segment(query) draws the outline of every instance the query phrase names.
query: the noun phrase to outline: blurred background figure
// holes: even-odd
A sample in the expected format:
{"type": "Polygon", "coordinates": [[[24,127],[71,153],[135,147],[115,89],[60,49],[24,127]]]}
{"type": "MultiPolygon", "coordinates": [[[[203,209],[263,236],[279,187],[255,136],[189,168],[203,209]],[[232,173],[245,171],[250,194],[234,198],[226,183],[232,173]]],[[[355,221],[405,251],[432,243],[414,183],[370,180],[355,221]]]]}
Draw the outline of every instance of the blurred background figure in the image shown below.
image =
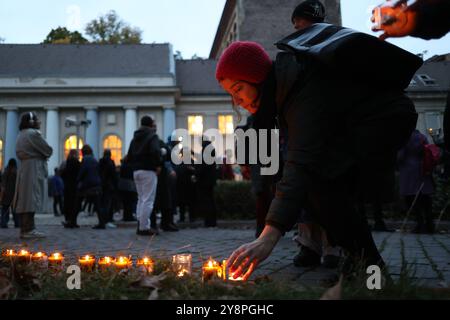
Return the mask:
{"type": "Polygon", "coordinates": [[[418,130],[414,130],[409,141],[398,153],[398,165],[400,176],[399,186],[400,188],[400,195],[404,197],[408,213],[414,211],[417,223],[412,233],[433,233],[434,229],[432,213],[432,195],[434,191],[432,176],[432,171],[424,170],[424,164],[425,146],[428,142],[427,138],[418,130]]]}
{"type": "Polygon", "coordinates": [[[0,203],[2,207],[1,212],[1,228],[8,228],[10,210],[13,216],[14,225],[17,229],[19,226],[19,218],[15,212],[11,207],[15,191],[16,186],[17,170],[17,162],[14,158],[10,158],[2,176],[1,184],[0,189],[0,203]]]}
{"type": "Polygon", "coordinates": [[[128,158],[126,155],[121,161],[119,181],[118,182],[118,190],[122,200],[123,204],[123,221],[137,221],[134,215],[136,213],[137,201],[137,193],[135,184],[133,178],[133,172],[132,168],[128,165],[128,158]]]}
{"type": "Polygon", "coordinates": [[[60,216],[63,214],[64,210],[63,198],[64,194],[64,184],[63,180],[60,175],[60,172],[58,168],[54,168],[54,174],[49,180],[49,184],[48,191],[49,197],[53,197],[53,211],[55,216],[60,216]],[[59,210],[58,212],[58,208],[59,206],[59,210]]]}

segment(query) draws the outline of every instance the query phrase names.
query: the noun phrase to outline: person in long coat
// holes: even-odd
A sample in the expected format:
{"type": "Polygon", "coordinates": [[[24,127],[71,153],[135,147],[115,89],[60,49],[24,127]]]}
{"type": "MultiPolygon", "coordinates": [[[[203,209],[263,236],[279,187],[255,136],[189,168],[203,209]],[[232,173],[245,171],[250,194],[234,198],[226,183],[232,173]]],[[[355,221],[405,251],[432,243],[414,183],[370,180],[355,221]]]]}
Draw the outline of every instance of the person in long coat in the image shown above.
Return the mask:
{"type": "Polygon", "coordinates": [[[35,229],[34,217],[35,213],[41,211],[43,207],[44,195],[44,184],[46,183],[48,175],[47,162],[53,151],[43,137],[40,131],[40,122],[37,116],[34,112],[26,112],[21,118],[19,128],[19,132],[16,143],[16,153],[17,157],[21,162],[18,172],[15,196],[13,202],[13,208],[19,216],[20,222],[20,234],[21,238],[41,238],[46,236],[35,229]]]}

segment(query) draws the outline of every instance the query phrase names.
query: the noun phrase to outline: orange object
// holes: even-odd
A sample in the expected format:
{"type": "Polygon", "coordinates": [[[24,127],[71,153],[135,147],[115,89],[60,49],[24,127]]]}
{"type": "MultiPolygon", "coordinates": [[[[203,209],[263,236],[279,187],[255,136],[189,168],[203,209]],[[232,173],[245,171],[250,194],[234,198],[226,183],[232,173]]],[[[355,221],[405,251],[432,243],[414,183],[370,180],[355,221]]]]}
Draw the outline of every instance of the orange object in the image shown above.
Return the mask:
{"type": "Polygon", "coordinates": [[[146,272],[150,274],[153,273],[154,267],[154,262],[151,258],[147,257],[142,257],[144,258],[138,259],[136,263],[138,267],[144,268],[146,272]]]}
{"type": "Polygon", "coordinates": [[[413,33],[417,24],[417,12],[410,9],[407,3],[400,1],[393,5],[389,2],[385,4],[378,6],[373,10],[373,14],[371,20],[374,24],[372,31],[381,31],[385,32],[379,37],[384,40],[389,37],[401,37],[409,35],[413,33]]]}

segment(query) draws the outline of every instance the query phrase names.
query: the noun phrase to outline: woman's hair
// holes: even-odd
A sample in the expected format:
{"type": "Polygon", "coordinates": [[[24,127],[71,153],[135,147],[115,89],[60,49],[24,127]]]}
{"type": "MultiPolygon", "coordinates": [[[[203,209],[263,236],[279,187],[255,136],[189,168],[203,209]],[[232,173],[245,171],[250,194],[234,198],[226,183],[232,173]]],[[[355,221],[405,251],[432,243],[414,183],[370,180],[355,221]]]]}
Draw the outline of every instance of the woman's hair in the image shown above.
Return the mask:
{"type": "Polygon", "coordinates": [[[19,130],[22,130],[30,128],[37,128],[37,123],[38,125],[39,120],[37,116],[34,112],[25,112],[21,117],[20,123],[19,126],[19,130]]]}
{"type": "Polygon", "coordinates": [[[71,149],[68,154],[67,159],[67,160],[71,158],[74,158],[78,159],[78,150],[75,149],[71,149]]]}
{"type": "Polygon", "coordinates": [[[9,168],[17,168],[17,162],[15,158],[11,158],[11,160],[10,158],[7,164],[7,168],[6,166],[7,170],[9,168]]]}
{"type": "Polygon", "coordinates": [[[92,155],[93,153],[93,151],[91,147],[87,144],[83,146],[81,151],[83,156],[83,157],[87,155],[92,155]]]}

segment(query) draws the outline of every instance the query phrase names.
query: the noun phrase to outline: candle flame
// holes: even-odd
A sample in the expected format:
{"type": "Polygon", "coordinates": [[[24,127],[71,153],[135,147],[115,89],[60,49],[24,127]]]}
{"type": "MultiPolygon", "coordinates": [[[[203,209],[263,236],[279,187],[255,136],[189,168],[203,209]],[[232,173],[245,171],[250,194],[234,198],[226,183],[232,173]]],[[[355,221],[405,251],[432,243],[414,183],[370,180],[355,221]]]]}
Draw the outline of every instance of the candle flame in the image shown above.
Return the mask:
{"type": "Polygon", "coordinates": [[[29,253],[27,250],[23,250],[23,248],[19,253],[19,255],[25,256],[30,254],[29,253]]]}

